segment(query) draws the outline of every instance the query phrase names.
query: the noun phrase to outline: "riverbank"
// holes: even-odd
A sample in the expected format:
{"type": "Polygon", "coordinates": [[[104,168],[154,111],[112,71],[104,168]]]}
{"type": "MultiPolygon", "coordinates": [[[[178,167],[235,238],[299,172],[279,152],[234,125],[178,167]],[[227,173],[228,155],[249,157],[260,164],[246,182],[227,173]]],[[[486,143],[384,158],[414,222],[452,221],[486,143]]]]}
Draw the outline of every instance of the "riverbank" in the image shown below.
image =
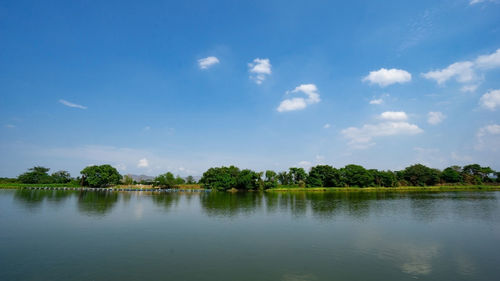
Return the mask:
{"type": "Polygon", "coordinates": [[[271,192],[302,192],[306,191],[311,192],[325,192],[329,191],[334,192],[385,192],[389,191],[394,192],[401,192],[424,191],[500,191],[500,185],[495,186],[493,185],[467,185],[461,186],[458,185],[454,186],[413,186],[391,187],[366,187],[362,188],[358,187],[291,187],[279,187],[266,190],[266,191],[271,192]]]}
{"type": "MultiPolygon", "coordinates": [[[[362,188],[358,187],[310,187],[282,186],[266,190],[266,192],[404,192],[427,191],[434,191],[438,192],[449,191],[500,191],[500,185],[456,185],[454,186],[413,186],[391,187],[366,187],[362,188]]],[[[69,188],[73,190],[83,189],[88,190],[105,190],[128,191],[147,191],[162,190],[162,189],[148,185],[120,185],[104,188],[97,188],[83,187],[79,185],[63,184],[32,184],[10,183],[0,184],[0,189],[50,189],[61,190],[69,188]]],[[[198,184],[185,184],[170,189],[173,190],[205,190],[198,184]]],[[[232,189],[226,192],[239,192],[240,190],[232,189]]]]}
{"type": "MultiPolygon", "coordinates": [[[[12,189],[35,188],[48,188],[61,189],[65,188],[80,189],[87,189],[91,187],[83,187],[77,184],[33,184],[11,183],[0,183],[0,189],[12,189]]],[[[106,187],[106,189],[113,190],[127,189],[128,190],[139,190],[137,191],[146,190],[155,190],[160,188],[149,185],[115,185],[117,186],[106,187]]],[[[202,189],[200,184],[184,184],[183,185],[179,185],[174,188],[175,189],[189,190],[194,189],[202,189]]]]}

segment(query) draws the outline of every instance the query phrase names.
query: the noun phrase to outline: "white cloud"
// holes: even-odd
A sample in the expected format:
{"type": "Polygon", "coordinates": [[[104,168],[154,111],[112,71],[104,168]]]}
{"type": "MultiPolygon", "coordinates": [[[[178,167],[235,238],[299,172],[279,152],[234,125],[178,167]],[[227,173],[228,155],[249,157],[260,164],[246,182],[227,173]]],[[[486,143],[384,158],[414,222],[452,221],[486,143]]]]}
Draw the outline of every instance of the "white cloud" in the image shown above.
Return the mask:
{"type": "Polygon", "coordinates": [[[495,0],[470,0],[469,4],[472,5],[479,4],[477,3],[492,2],[498,2],[495,0]]]}
{"type": "Polygon", "coordinates": [[[479,68],[486,69],[490,69],[500,67],[500,48],[498,49],[497,49],[495,53],[488,55],[482,55],[477,58],[475,62],[476,66],[479,68]]]}
{"type": "Polygon", "coordinates": [[[281,102],[277,109],[278,112],[282,112],[298,110],[304,109],[304,108],[308,106],[304,98],[293,98],[291,99],[286,99],[281,102]]]}
{"type": "Polygon", "coordinates": [[[424,132],[417,125],[406,122],[406,113],[402,112],[384,112],[380,117],[385,120],[377,124],[366,124],[361,127],[350,127],[341,131],[342,135],[349,140],[348,144],[351,148],[358,149],[365,149],[376,144],[372,140],[377,137],[381,137],[403,135],[414,135],[424,132]]]}
{"type": "MultiPolygon", "coordinates": [[[[436,70],[421,74],[425,78],[435,80],[438,84],[442,84],[453,78],[460,83],[466,83],[475,82],[479,79],[480,75],[477,74],[478,70],[486,70],[500,67],[500,49],[497,49],[493,54],[479,56],[473,61],[468,61],[456,62],[441,70],[436,70]]],[[[462,88],[462,91],[473,91],[477,86],[470,85],[462,88]]]]}
{"type": "Polygon", "coordinates": [[[369,104],[375,105],[379,105],[383,103],[383,99],[379,98],[381,99],[373,99],[369,101],[369,104]]]}
{"type": "Polygon", "coordinates": [[[473,69],[474,64],[468,60],[464,62],[460,62],[454,63],[450,65],[445,69],[432,71],[422,74],[424,78],[436,80],[438,84],[442,84],[451,78],[455,78],[459,82],[463,83],[472,81],[476,79],[476,75],[473,69]]]}
{"type": "Polygon", "coordinates": [[[87,109],[87,107],[82,105],[77,104],[61,99],[60,98],[59,102],[64,105],[69,107],[83,109],[87,109]]]}
{"type": "Polygon", "coordinates": [[[6,124],[5,127],[8,128],[13,129],[11,128],[16,128],[16,126],[12,124],[6,124]]]}
{"type": "Polygon", "coordinates": [[[477,139],[477,143],[475,148],[478,150],[488,150],[497,151],[500,147],[500,125],[496,124],[491,124],[493,125],[488,125],[483,127],[479,129],[476,135],[477,139]]]}
{"type": "Polygon", "coordinates": [[[479,129],[478,134],[479,137],[482,137],[488,134],[495,135],[500,135],[500,125],[494,124],[492,125],[488,125],[479,129]]]}
{"type": "Polygon", "coordinates": [[[382,68],[376,71],[371,71],[368,76],[364,77],[362,81],[364,82],[368,81],[372,84],[377,84],[382,87],[397,83],[405,83],[411,81],[411,74],[405,70],[395,69],[388,69],[382,68]]]}
{"type": "Polygon", "coordinates": [[[475,92],[478,87],[478,85],[463,85],[465,86],[461,87],[461,91],[464,92],[475,92]]]}
{"type": "Polygon", "coordinates": [[[480,102],[481,106],[492,111],[496,110],[497,107],[500,107],[500,90],[491,90],[483,95],[480,99],[480,102]]]}
{"type": "Polygon", "coordinates": [[[267,59],[265,59],[255,58],[252,63],[248,63],[249,71],[252,75],[249,77],[252,79],[258,84],[260,84],[265,80],[267,76],[265,75],[270,75],[271,73],[271,67],[270,60],[266,58],[267,59]]]}
{"type": "Polygon", "coordinates": [[[408,119],[408,117],[406,113],[401,111],[400,112],[392,111],[385,111],[387,112],[383,112],[380,116],[381,119],[391,121],[404,121],[408,119]]]}
{"type": "Polygon", "coordinates": [[[429,112],[428,115],[428,123],[432,125],[436,125],[442,122],[446,117],[442,112],[429,112]]]}
{"type": "Polygon", "coordinates": [[[322,127],[325,129],[327,129],[331,127],[332,126],[328,123],[327,123],[322,127]]]}
{"type": "Polygon", "coordinates": [[[282,112],[291,111],[305,109],[308,105],[313,104],[320,102],[320,96],[317,88],[315,84],[302,84],[293,90],[286,93],[289,94],[302,93],[306,95],[306,98],[299,97],[288,99],[283,100],[280,104],[277,109],[278,112],[282,112]]]}
{"type": "Polygon", "coordinates": [[[145,158],[141,158],[143,159],[140,159],[137,165],[138,168],[145,168],[149,167],[149,163],[147,159],[145,158]]]}
{"type": "Polygon", "coordinates": [[[219,59],[218,58],[213,56],[208,56],[210,57],[203,58],[198,60],[199,68],[202,69],[207,69],[214,65],[219,63],[219,59]]]}

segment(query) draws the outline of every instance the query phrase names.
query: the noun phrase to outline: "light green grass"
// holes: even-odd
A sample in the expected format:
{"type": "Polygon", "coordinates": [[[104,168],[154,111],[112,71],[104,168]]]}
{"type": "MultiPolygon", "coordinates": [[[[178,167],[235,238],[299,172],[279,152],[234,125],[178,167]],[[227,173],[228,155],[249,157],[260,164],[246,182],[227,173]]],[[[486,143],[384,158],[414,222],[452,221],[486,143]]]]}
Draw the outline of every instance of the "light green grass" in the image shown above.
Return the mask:
{"type": "Polygon", "coordinates": [[[55,187],[53,188],[60,187],[58,188],[67,187],[73,187],[71,188],[77,187],[81,187],[80,185],[76,184],[66,183],[68,184],[33,184],[13,183],[1,183],[0,185],[0,189],[16,189],[30,187],[55,187]]]}

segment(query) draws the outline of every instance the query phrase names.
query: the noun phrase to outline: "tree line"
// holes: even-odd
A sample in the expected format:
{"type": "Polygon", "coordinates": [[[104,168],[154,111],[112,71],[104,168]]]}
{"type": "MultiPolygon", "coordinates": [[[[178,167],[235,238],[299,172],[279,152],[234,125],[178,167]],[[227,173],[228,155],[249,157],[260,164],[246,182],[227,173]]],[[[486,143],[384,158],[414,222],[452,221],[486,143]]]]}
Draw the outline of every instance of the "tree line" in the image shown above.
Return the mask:
{"type": "MultiPolygon", "coordinates": [[[[367,169],[359,165],[351,164],[341,168],[336,168],[329,165],[318,165],[311,168],[306,172],[305,168],[291,167],[287,171],[277,172],[270,170],[263,172],[258,172],[248,169],[242,170],[234,166],[209,168],[197,183],[191,175],[185,178],[177,176],[170,172],[159,175],[152,180],[144,183],[163,188],[173,188],[180,185],[198,183],[204,188],[223,190],[235,189],[244,190],[261,190],[280,187],[386,187],[409,186],[456,185],[469,185],[492,184],[500,183],[500,174],[489,167],[484,167],[477,164],[472,164],[464,166],[452,166],[442,170],[431,168],[421,164],[412,165],[400,171],[367,169]]],[[[92,165],[84,168],[80,173],[80,177],[72,178],[68,171],[59,171],[49,174],[49,168],[38,166],[31,168],[26,172],[20,175],[16,179],[0,178],[0,183],[53,184],[78,184],[83,186],[98,187],[111,186],[121,184],[131,185],[137,183],[129,175],[121,176],[117,169],[109,165],[92,165]]]]}
{"type": "Polygon", "coordinates": [[[463,167],[457,166],[448,167],[442,171],[419,164],[412,165],[400,171],[383,171],[375,169],[366,169],[359,165],[350,164],[338,169],[328,165],[319,165],[312,167],[307,173],[304,168],[293,167],[288,170],[277,173],[271,170],[264,172],[257,172],[247,169],[241,170],[234,166],[227,167],[211,168],[204,173],[199,182],[205,187],[220,190],[226,190],[231,188],[252,190],[273,188],[279,186],[318,187],[382,187],[415,186],[449,185],[462,184],[474,185],[500,183],[500,174],[489,167],[483,167],[478,164],[467,165],[463,167]]]}

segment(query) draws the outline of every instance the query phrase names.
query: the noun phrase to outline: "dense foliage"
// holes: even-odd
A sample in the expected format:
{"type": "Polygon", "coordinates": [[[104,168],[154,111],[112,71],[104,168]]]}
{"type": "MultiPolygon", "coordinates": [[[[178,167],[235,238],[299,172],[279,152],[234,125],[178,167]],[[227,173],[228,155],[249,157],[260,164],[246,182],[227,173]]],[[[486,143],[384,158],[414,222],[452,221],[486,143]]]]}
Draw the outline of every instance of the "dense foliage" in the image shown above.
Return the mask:
{"type": "Polygon", "coordinates": [[[326,165],[318,165],[311,168],[308,173],[302,168],[293,167],[288,170],[277,173],[269,170],[264,173],[260,173],[249,170],[240,170],[235,166],[211,168],[204,173],[200,183],[206,188],[221,190],[227,190],[233,188],[244,190],[253,190],[274,188],[278,185],[296,187],[387,187],[408,186],[426,186],[452,184],[467,184],[472,185],[486,183],[500,182],[499,173],[494,171],[489,167],[482,167],[477,164],[469,165],[462,168],[458,166],[448,167],[442,171],[419,164],[410,166],[401,171],[382,171],[374,169],[368,170],[361,166],[351,164],[339,169],[326,165]]]}
{"type": "Polygon", "coordinates": [[[50,183],[60,184],[69,183],[72,179],[68,171],[58,171],[49,176],[48,172],[51,169],[39,166],[35,166],[35,167],[28,169],[28,171],[18,176],[17,181],[18,182],[26,184],[52,184],[50,183]]]}
{"type": "MultiPolygon", "coordinates": [[[[500,174],[489,167],[484,167],[477,164],[471,164],[463,167],[457,166],[447,167],[442,171],[419,164],[412,165],[400,171],[384,171],[373,169],[366,169],[359,165],[351,164],[341,168],[335,168],[329,165],[318,165],[310,168],[308,173],[304,168],[292,167],[287,171],[277,172],[270,170],[263,172],[258,172],[247,169],[242,170],[234,166],[209,168],[198,182],[202,187],[217,190],[237,189],[242,190],[261,190],[279,187],[279,186],[290,187],[384,187],[411,186],[460,185],[500,184],[500,174]]],[[[79,183],[86,186],[97,187],[116,185],[121,183],[129,185],[138,183],[129,175],[122,178],[116,169],[109,165],[100,166],[90,166],[81,171],[81,178],[73,179],[67,171],[57,171],[49,176],[49,168],[37,166],[20,175],[17,179],[5,178],[0,178],[0,183],[39,184],[75,184],[79,183]]],[[[141,181],[141,184],[151,184],[163,188],[173,188],[186,184],[191,185],[197,183],[193,176],[183,178],[170,172],[156,176],[155,180],[141,181]]]]}
{"type": "Polygon", "coordinates": [[[168,173],[162,174],[160,175],[155,178],[153,182],[153,185],[163,188],[171,188],[175,186],[176,184],[176,180],[174,176],[171,172],[166,172],[168,173]]]}
{"type": "Polygon", "coordinates": [[[99,166],[95,165],[93,166],[89,166],[84,169],[80,172],[82,176],[81,181],[82,185],[86,186],[95,187],[102,187],[119,184],[122,178],[118,171],[113,167],[109,165],[101,165],[99,166]]]}

